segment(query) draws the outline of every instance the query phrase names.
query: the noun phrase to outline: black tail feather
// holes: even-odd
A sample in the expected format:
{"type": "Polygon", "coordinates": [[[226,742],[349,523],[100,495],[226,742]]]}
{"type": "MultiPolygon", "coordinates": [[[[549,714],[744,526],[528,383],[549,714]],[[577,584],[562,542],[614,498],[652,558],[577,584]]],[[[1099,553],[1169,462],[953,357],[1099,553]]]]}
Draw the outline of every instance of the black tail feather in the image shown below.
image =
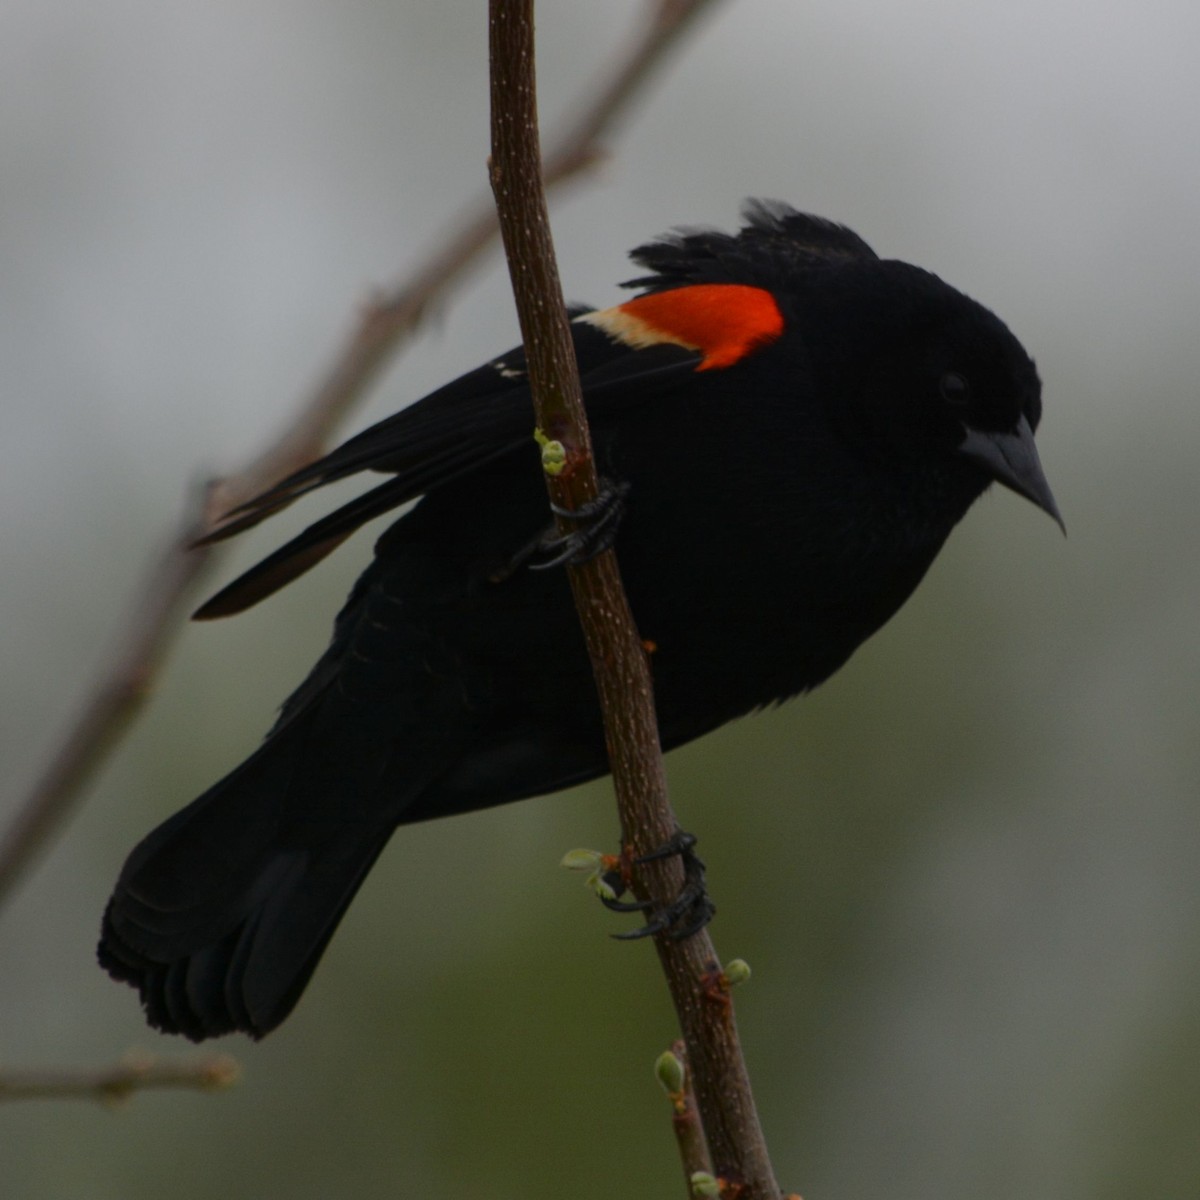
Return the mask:
{"type": "MultiPolygon", "coordinates": [[[[298,731],[280,730],[249,761],[150,834],[130,855],[104,916],[98,955],[101,965],[115,978],[138,988],[149,1023],[165,1032],[178,1033],[197,1041],[236,1030],[259,1038],[278,1025],[294,1007],[353,896],[388,839],[392,823],[365,825],[354,821],[337,795],[305,796],[304,780],[294,780],[298,731]]],[[[361,780],[347,780],[348,796],[361,780]]]]}

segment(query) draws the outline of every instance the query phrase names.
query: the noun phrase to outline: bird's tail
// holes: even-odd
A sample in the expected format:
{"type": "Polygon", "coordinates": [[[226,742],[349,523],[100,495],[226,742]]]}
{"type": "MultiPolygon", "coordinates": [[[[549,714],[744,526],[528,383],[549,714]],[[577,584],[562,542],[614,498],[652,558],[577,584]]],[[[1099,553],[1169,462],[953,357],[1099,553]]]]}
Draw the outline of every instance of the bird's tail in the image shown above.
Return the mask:
{"type": "Polygon", "coordinates": [[[238,1030],[259,1038],[279,1024],[294,1007],[345,910],[388,839],[394,824],[361,802],[366,780],[313,772],[304,750],[305,720],[277,730],[253,757],[147,836],[130,854],[104,916],[98,958],[111,975],[138,988],[149,1022],[165,1032],[180,1033],[195,1041],[238,1030]]]}

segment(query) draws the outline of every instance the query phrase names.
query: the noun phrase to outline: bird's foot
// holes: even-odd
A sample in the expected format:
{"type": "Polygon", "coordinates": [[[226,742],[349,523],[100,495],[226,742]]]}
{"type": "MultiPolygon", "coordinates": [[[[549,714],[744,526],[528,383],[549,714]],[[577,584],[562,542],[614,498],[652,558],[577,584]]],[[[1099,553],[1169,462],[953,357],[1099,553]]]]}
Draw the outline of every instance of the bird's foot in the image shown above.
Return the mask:
{"type": "Polygon", "coordinates": [[[552,504],[551,508],[556,516],[578,523],[578,527],[569,533],[561,534],[552,529],[541,535],[533,545],[533,553],[551,555],[548,559],[530,564],[530,570],[544,570],[560,566],[579,566],[613,546],[624,511],[631,486],[626,482],[615,483],[602,477],[600,484],[601,490],[595,499],[573,510],[552,504]]]}
{"type": "Polygon", "coordinates": [[[706,926],[715,914],[716,908],[705,888],[705,863],[694,853],[695,835],[679,830],[666,843],[647,853],[632,859],[633,866],[674,856],[681,858],[685,876],[684,884],[674,899],[657,909],[649,901],[623,901],[619,898],[627,889],[627,871],[622,864],[605,872],[602,878],[613,896],[600,895],[601,900],[610,910],[618,912],[651,912],[645,925],[638,929],[611,935],[618,940],[632,940],[667,932],[672,940],[685,940],[706,926]]]}
{"type": "Polygon", "coordinates": [[[558,516],[579,522],[579,527],[566,535],[559,534],[553,525],[525,544],[501,567],[490,574],[491,583],[503,583],[521,567],[528,564],[530,570],[544,570],[559,566],[582,565],[614,544],[620,522],[623,516],[630,487],[629,483],[616,483],[600,478],[601,491],[595,499],[577,509],[570,510],[551,504],[552,511],[558,516]],[[551,556],[541,561],[529,561],[543,555],[551,556]]]}

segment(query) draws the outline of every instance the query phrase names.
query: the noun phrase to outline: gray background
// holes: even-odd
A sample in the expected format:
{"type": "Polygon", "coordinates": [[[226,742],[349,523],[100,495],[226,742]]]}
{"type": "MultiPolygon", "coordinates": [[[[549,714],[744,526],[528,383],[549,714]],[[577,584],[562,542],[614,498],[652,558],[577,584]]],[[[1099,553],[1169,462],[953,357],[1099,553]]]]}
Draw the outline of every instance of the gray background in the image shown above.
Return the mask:
{"type": "MultiPolygon", "coordinates": [[[[738,1011],[779,1176],[807,1198],[1181,1198],[1200,1195],[1200,910],[1196,476],[1200,239],[1197,224],[1200,9],[1193,2],[737,2],[721,7],[659,80],[597,178],[558,200],[554,222],[567,294],[611,304],[629,247],[677,223],[733,224],[743,195],[775,196],[851,224],[883,254],[923,264],[999,311],[1036,356],[1047,387],[1041,450],[1071,536],[1006,492],[982,500],[905,611],[816,696],[718,733],[670,760],[675,804],[710,861],[718,948],[756,968],[738,1011]]],[[[485,23],[483,5],[242,0],[197,5],[10,0],[0,11],[0,807],[15,805],[72,715],[187,485],[240,459],[278,425],[332,354],[361,299],[414,264],[460,203],[486,185],[485,23]]],[[[609,1197],[679,1194],[666,1108],[649,1068],[675,1028],[650,951],[606,939],[616,925],[556,863],[564,849],[616,841],[608,787],[600,786],[404,832],[372,874],[293,1019],[263,1045],[234,1044],[246,1077],[229,1095],[145,1094],[117,1113],[76,1102],[0,1108],[0,1172],[5,1196],[40,1198],[609,1197]]],[[[0,920],[0,1063],[102,1064],[132,1046],[183,1050],[143,1028],[132,993],[109,983],[91,962],[99,912],[125,852],[143,832],[248,753],[324,639],[332,612],[368,553],[368,533],[287,594],[235,621],[186,630],[150,711],[91,790],[85,807],[0,920]]],[[[374,391],[359,427],[512,343],[516,323],[495,257],[374,391]]],[[[617,47],[637,4],[541,4],[543,111],[553,115],[617,47]]],[[[226,574],[265,552],[321,504],[247,536],[226,574]]]]}

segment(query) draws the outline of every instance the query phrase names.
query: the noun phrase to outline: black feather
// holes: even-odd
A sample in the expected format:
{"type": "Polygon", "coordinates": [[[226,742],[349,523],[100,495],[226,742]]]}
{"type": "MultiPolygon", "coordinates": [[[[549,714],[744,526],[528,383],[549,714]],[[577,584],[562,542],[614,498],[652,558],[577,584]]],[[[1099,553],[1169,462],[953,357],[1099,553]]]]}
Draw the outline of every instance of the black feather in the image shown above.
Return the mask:
{"type": "MultiPolygon", "coordinates": [[[[417,499],[386,531],[336,621],[331,645],[287,702],[264,743],[246,762],[149,835],[129,856],[105,915],[99,957],[113,976],[138,988],[151,1024],[198,1040],[237,1029],[262,1037],[291,1011],[361,882],[396,826],[545,793],[603,773],[608,765],[591,672],[564,572],[525,570],[549,521],[522,353],[514,349],[373,427],[238,510],[217,537],[249,526],[312,489],[367,469],[392,477],[313,525],[215,596],[199,615],[236,612],[296,577],[370,518],[417,499]]],[[[958,519],[995,479],[1057,515],[1031,439],[1041,411],[1038,374],[1019,342],[993,314],[923,270],[877,256],[849,229],[775,204],[753,203],[738,235],[688,230],[638,248],[634,258],[650,272],[632,284],[653,291],[727,282],[770,290],[783,333],[720,369],[700,369],[702,353],[660,342],[636,348],[621,339],[620,320],[572,325],[599,470],[627,496],[615,546],[640,634],[656,646],[652,661],[662,744],[669,750],[743,714],[814,687],[836,670],[910,596],[958,519]]]]}

